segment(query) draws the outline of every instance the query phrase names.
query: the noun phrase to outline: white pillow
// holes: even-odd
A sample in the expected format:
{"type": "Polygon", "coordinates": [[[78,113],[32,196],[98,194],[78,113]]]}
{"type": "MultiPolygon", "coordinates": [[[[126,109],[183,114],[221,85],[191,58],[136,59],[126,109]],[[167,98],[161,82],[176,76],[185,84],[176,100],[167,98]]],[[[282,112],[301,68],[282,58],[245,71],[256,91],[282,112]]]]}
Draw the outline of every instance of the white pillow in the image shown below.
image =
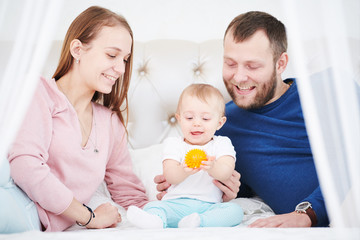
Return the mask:
{"type": "MultiPolygon", "coordinates": [[[[159,192],[156,189],[156,185],[153,180],[155,176],[162,173],[162,144],[157,144],[146,148],[138,149],[129,149],[130,154],[133,162],[133,170],[136,175],[140,178],[144,185],[146,189],[146,193],[150,201],[151,200],[157,200],[155,195],[159,192]]],[[[118,208],[120,213],[124,217],[126,212],[124,208],[120,206],[112,200],[105,181],[103,181],[98,188],[92,197],[88,205],[93,209],[95,209],[101,204],[109,202],[118,208]]],[[[70,228],[69,231],[80,229],[76,224],[70,228]]]]}
{"type": "Polygon", "coordinates": [[[144,185],[146,189],[147,197],[148,195],[149,200],[156,200],[156,195],[158,192],[156,189],[156,185],[153,180],[156,175],[162,174],[162,144],[156,144],[149,147],[144,148],[140,149],[129,149],[133,164],[133,169],[134,173],[138,176],[144,185]]]}
{"type": "MultiPolygon", "coordinates": [[[[138,176],[144,185],[146,189],[146,193],[150,201],[151,200],[157,200],[155,195],[159,192],[156,189],[156,185],[153,180],[155,176],[162,173],[162,163],[161,159],[162,153],[162,144],[157,144],[146,148],[138,149],[129,149],[130,154],[133,162],[133,169],[134,173],[138,176]]],[[[110,202],[117,206],[121,211],[122,207],[115,203],[114,203],[108,190],[104,180],[100,185],[90,201],[89,206],[94,209],[98,206],[103,203],[110,202]]]]}

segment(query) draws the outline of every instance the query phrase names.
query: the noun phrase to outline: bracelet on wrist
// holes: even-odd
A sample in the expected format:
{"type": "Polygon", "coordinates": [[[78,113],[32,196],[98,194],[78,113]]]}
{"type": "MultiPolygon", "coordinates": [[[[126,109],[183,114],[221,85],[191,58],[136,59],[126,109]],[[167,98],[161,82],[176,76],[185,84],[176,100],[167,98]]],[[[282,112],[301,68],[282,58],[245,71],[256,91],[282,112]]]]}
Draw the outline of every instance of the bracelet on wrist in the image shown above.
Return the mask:
{"type": "Polygon", "coordinates": [[[90,221],[93,219],[91,218],[95,218],[95,215],[92,209],[86,205],[84,204],[82,205],[88,209],[90,213],[90,217],[87,223],[83,224],[80,223],[76,221],[76,224],[79,226],[83,226],[81,227],[86,226],[90,223],[90,221]]]}

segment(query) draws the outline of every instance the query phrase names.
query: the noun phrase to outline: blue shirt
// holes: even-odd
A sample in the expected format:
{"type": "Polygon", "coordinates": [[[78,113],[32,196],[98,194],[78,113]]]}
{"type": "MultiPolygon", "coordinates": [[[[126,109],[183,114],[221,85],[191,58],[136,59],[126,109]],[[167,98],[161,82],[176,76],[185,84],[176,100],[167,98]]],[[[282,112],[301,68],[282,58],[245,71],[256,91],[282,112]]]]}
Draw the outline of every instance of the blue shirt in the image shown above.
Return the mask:
{"type": "Polygon", "coordinates": [[[236,152],[236,169],[241,175],[241,185],[238,197],[249,197],[257,195],[261,198],[278,214],[289,213],[294,211],[297,204],[304,201],[310,201],[317,216],[318,226],[328,226],[329,222],[319,184],[301,107],[295,79],[288,79],[284,82],[293,81],[289,89],[277,100],[261,108],[253,110],[245,110],[240,108],[232,101],[226,105],[227,122],[216,134],[230,137],[236,152]]]}

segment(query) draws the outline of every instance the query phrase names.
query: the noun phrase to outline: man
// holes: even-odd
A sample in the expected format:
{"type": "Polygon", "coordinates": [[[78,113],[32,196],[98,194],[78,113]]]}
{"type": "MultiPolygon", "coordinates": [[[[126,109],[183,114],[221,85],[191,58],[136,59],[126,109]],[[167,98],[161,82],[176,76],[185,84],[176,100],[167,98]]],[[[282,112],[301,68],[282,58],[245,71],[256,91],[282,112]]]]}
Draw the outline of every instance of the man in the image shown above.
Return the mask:
{"type": "MultiPolygon", "coordinates": [[[[217,134],[227,136],[231,139],[237,154],[236,169],[241,175],[241,186],[237,197],[247,197],[258,196],[273,209],[277,215],[255,221],[249,227],[296,227],[327,226],[329,223],[322,194],[320,188],[304,121],[295,79],[282,80],[281,75],[286,68],[288,62],[286,33],[284,25],[272,16],[262,12],[249,12],[237,16],[230,24],[225,32],[224,43],[224,54],[223,79],[227,89],[233,101],[229,102],[226,107],[227,122],[217,134]]],[[[224,200],[230,199],[237,191],[234,183],[235,175],[232,180],[224,183],[226,185],[221,188],[224,192],[224,200]]],[[[167,185],[159,185],[157,190],[163,190],[167,185]]]]}

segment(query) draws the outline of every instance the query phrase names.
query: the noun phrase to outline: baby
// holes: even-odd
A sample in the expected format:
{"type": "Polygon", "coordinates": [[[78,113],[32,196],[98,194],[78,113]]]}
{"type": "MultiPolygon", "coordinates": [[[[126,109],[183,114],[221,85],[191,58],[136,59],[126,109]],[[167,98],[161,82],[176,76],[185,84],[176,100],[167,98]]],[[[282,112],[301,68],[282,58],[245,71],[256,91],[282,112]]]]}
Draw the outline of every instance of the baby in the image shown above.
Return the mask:
{"type": "Polygon", "coordinates": [[[238,225],[243,219],[243,210],[238,204],[228,202],[222,203],[222,191],[213,184],[214,179],[221,181],[227,180],[231,176],[235,166],[235,153],[234,148],[229,138],[222,136],[214,136],[215,132],[223,126],[226,120],[224,99],[219,90],[209,84],[192,84],[185,89],[181,95],[177,106],[176,118],[181,128],[183,137],[179,138],[171,137],[165,140],[163,153],[163,173],[167,181],[171,185],[161,201],[154,201],[145,205],[143,210],[134,206],[130,206],[127,213],[128,220],[137,227],[144,228],[156,228],[177,227],[181,228],[208,227],[229,227],[238,225]],[[189,168],[185,163],[184,158],[191,149],[205,150],[206,158],[198,168],[189,168]]]}

